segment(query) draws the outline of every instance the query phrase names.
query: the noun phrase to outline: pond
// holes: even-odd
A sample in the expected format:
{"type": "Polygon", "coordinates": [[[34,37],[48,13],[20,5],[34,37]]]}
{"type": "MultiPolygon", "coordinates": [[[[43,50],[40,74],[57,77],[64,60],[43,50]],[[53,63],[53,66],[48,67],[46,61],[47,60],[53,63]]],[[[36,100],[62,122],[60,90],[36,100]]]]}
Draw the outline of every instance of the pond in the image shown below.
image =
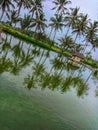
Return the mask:
{"type": "Polygon", "coordinates": [[[3,130],[98,130],[98,105],[97,88],[98,76],[95,75],[93,71],[81,65],[80,68],[76,68],[69,64],[67,58],[60,55],[38,47],[34,45],[28,44],[13,37],[9,35],[2,34],[2,38],[0,42],[0,129],[3,130]]]}

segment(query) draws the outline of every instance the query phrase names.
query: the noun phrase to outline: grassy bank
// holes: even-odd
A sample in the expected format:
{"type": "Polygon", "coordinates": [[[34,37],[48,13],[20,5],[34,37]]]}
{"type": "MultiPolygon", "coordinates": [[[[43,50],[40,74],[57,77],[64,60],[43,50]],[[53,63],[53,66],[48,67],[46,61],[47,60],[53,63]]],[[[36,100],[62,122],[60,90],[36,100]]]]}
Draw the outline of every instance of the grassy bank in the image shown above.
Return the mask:
{"type": "Polygon", "coordinates": [[[59,53],[61,53],[64,55],[68,57],[71,57],[71,54],[69,52],[65,52],[62,53],[62,51],[62,50],[55,46],[52,46],[47,43],[39,41],[27,35],[15,30],[16,29],[13,29],[2,24],[0,24],[0,28],[4,31],[3,32],[13,35],[13,36],[22,40],[25,41],[30,44],[34,44],[46,49],[49,50],[59,53]]]}
{"type": "MultiPolygon", "coordinates": [[[[52,46],[47,43],[39,41],[31,37],[16,30],[4,25],[0,23],[0,27],[3,31],[4,32],[14,36],[15,37],[27,42],[27,43],[32,44],[34,44],[46,49],[49,50],[53,51],[57,53],[60,53],[65,56],[70,57],[72,56],[72,54],[66,51],[62,52],[63,51],[59,48],[55,46],[52,46]]],[[[89,59],[89,60],[85,58],[81,60],[81,62],[87,65],[89,65],[94,68],[98,68],[98,63],[95,62],[91,59],[89,59]]]]}

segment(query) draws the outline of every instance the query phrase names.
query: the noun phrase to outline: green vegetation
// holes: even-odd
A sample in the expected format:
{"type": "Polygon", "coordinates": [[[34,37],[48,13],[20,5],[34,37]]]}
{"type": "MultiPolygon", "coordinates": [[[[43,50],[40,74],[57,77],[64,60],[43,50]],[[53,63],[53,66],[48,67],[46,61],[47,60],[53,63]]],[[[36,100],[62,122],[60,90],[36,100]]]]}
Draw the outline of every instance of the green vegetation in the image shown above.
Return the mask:
{"type": "MultiPolygon", "coordinates": [[[[68,57],[71,57],[73,55],[67,51],[63,51],[58,47],[56,46],[52,46],[47,43],[37,40],[25,34],[23,34],[20,32],[16,30],[2,24],[0,24],[0,28],[6,33],[13,35],[13,36],[18,38],[22,40],[27,42],[28,43],[37,45],[48,50],[49,50],[59,53],[68,57]]],[[[83,59],[80,61],[86,64],[92,66],[90,67],[98,68],[98,64],[94,61],[90,59],[85,59],[87,58],[83,59]]]]}
{"type": "Polygon", "coordinates": [[[55,52],[60,53],[66,56],[71,57],[71,54],[70,53],[66,51],[62,52],[62,50],[55,46],[52,46],[48,44],[41,41],[39,41],[27,35],[23,34],[20,32],[16,30],[6,26],[2,24],[0,24],[0,28],[6,33],[13,35],[13,36],[18,38],[22,40],[27,42],[28,43],[34,44],[44,48],[55,52]]]}
{"type": "Polygon", "coordinates": [[[1,17],[0,18],[1,23],[0,26],[3,30],[3,31],[12,35],[27,42],[28,43],[35,44],[48,50],[48,53],[50,50],[64,55],[70,58],[73,52],[78,52],[84,54],[86,58],[80,61],[83,63],[91,66],[95,68],[98,68],[98,64],[93,60],[92,59],[92,52],[96,51],[96,49],[98,46],[98,22],[96,21],[92,22],[89,18],[87,14],[79,13],[79,9],[78,7],[74,8],[67,8],[67,4],[68,5],[72,4],[70,0],[53,0],[52,2],[55,6],[49,11],[54,10],[54,16],[50,16],[50,19],[48,23],[43,9],[43,0],[32,0],[28,1],[28,2],[24,0],[22,2],[21,0],[17,1],[3,0],[0,4],[1,17]],[[57,39],[57,35],[58,31],[64,31],[64,36],[57,39]],[[24,8],[24,15],[21,14],[21,12],[24,8]],[[16,5],[18,9],[19,10],[16,10],[14,5],[16,5]],[[5,14],[6,19],[5,21],[3,20],[4,16],[5,14]],[[28,14],[25,13],[25,10],[27,10],[28,14]],[[48,28],[48,35],[46,32],[48,28]],[[58,47],[57,45],[58,42],[58,47]]]}

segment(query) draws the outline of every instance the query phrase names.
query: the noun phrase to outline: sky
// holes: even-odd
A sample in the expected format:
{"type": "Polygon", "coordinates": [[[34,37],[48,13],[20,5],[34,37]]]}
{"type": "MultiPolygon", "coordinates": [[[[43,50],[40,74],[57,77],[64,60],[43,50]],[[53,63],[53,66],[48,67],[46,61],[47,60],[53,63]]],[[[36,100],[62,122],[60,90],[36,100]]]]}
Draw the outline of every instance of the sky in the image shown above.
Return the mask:
{"type": "MultiPolygon", "coordinates": [[[[80,7],[80,13],[88,14],[90,19],[92,19],[94,22],[94,20],[98,20],[98,0],[71,0],[72,4],[69,6],[73,7],[77,7],[75,6],[80,7]]],[[[48,13],[48,15],[50,15],[50,11],[49,10],[54,7],[52,3],[52,0],[46,0],[46,2],[44,2],[44,5],[46,13],[48,13]]]]}
{"type": "Polygon", "coordinates": [[[82,14],[82,12],[89,15],[89,18],[93,20],[98,20],[98,0],[71,0],[72,2],[72,6],[75,7],[75,6],[80,7],[80,11],[82,14]]]}

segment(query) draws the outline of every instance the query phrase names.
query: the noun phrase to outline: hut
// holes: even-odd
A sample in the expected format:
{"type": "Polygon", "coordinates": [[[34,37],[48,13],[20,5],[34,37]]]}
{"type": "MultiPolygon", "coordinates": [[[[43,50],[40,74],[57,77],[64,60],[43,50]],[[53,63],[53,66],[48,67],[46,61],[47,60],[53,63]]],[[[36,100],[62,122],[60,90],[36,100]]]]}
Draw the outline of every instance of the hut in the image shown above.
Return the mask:
{"type": "Polygon", "coordinates": [[[71,61],[72,59],[72,65],[77,66],[78,66],[79,62],[80,64],[81,59],[85,58],[84,57],[84,55],[78,52],[74,52],[72,55],[71,61]]]}

